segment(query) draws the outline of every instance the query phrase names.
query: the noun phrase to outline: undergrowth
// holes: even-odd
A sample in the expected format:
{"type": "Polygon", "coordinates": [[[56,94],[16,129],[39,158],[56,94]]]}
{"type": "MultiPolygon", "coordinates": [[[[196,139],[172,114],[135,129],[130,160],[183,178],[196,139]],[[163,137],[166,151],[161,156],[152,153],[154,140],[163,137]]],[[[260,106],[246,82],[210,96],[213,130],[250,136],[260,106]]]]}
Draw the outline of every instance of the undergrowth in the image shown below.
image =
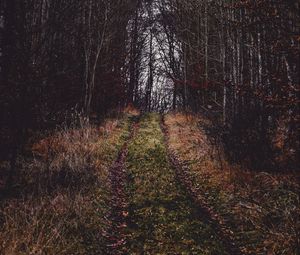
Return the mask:
{"type": "Polygon", "coordinates": [[[284,254],[288,255],[299,254],[300,240],[300,217],[299,184],[297,181],[297,176],[293,174],[271,174],[263,171],[259,172],[255,172],[248,171],[236,165],[232,165],[227,162],[221,149],[211,144],[202,127],[209,124],[207,120],[200,117],[188,116],[181,114],[170,114],[165,117],[169,133],[169,145],[170,149],[184,165],[188,166],[191,180],[193,180],[192,184],[197,191],[197,195],[206,201],[214,211],[222,216],[231,230],[233,230],[238,243],[245,254],[284,254]]]}
{"type": "Polygon", "coordinates": [[[109,214],[109,201],[111,196],[108,178],[108,172],[109,168],[117,156],[119,150],[129,134],[129,125],[128,114],[119,120],[108,120],[100,127],[91,126],[88,121],[81,119],[79,125],[58,130],[53,136],[44,139],[33,145],[32,150],[34,159],[22,158],[18,159],[19,175],[15,180],[15,194],[11,197],[4,198],[0,207],[0,255],[31,254],[106,254],[106,242],[104,234],[111,224],[107,218],[109,214]]]}

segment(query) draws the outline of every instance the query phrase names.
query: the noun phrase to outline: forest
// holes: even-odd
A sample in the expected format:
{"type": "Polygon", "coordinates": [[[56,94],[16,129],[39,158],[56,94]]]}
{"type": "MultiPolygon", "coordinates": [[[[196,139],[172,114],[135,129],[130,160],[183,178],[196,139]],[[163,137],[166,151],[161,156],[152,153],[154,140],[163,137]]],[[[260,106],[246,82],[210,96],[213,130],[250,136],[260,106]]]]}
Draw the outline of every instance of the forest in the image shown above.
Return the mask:
{"type": "Polygon", "coordinates": [[[300,253],[299,91],[300,77],[300,2],[295,0],[59,0],[0,0],[0,255],[27,254],[114,254],[211,254],[296,255],[300,253]]]}

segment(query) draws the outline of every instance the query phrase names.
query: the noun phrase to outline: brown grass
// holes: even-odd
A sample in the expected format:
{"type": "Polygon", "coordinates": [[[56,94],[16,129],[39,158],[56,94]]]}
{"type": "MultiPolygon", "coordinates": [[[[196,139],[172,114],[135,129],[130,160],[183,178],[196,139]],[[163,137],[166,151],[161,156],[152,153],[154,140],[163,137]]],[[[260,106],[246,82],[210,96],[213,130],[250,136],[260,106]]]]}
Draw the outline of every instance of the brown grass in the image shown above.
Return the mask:
{"type": "Polygon", "coordinates": [[[105,240],[104,233],[109,227],[110,222],[108,222],[110,191],[108,176],[108,169],[116,157],[119,149],[127,133],[127,120],[125,116],[123,120],[108,120],[99,128],[91,126],[87,121],[81,119],[79,127],[70,129],[63,128],[50,137],[45,138],[32,146],[34,160],[19,158],[20,174],[19,178],[15,180],[20,187],[20,195],[3,200],[0,209],[0,254],[105,254],[105,240]]]}
{"type": "Polygon", "coordinates": [[[129,104],[124,110],[123,112],[126,114],[129,114],[133,116],[137,116],[140,115],[140,111],[131,104],[129,104]]]}
{"type": "Polygon", "coordinates": [[[204,196],[209,204],[217,212],[223,215],[234,232],[240,245],[243,247],[243,251],[248,254],[296,254],[299,250],[300,216],[299,185],[296,174],[272,174],[264,172],[251,172],[240,167],[229,164],[225,159],[222,149],[212,145],[209,140],[202,127],[211,124],[202,117],[188,116],[181,114],[171,114],[166,117],[166,122],[169,132],[169,144],[170,148],[184,164],[189,165],[190,173],[195,181],[193,185],[199,190],[199,195],[204,196]]]}

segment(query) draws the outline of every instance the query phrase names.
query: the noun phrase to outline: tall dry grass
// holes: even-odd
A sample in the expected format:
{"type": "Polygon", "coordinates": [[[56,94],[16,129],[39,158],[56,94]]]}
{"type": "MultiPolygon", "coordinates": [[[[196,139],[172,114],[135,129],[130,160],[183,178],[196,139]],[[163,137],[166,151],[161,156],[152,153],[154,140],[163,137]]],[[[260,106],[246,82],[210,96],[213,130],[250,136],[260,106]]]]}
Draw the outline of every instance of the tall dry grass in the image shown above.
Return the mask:
{"type": "Polygon", "coordinates": [[[263,172],[263,168],[260,172],[252,172],[237,165],[233,165],[226,161],[222,148],[218,148],[212,144],[203,127],[210,124],[205,118],[180,114],[168,114],[165,119],[169,134],[169,147],[177,156],[180,161],[188,167],[193,187],[198,191],[198,195],[205,199],[214,211],[222,216],[234,233],[245,254],[282,254],[291,255],[300,253],[300,198],[299,175],[291,173],[280,174],[263,172]]]}
{"type": "Polygon", "coordinates": [[[18,186],[16,195],[2,200],[0,207],[0,255],[20,254],[104,254],[106,247],[105,233],[110,224],[107,219],[109,211],[110,188],[108,178],[108,169],[116,157],[119,149],[127,132],[127,122],[126,117],[120,120],[108,120],[100,127],[91,126],[88,120],[79,116],[77,123],[69,127],[61,127],[54,135],[44,138],[32,146],[33,159],[23,158],[18,159],[19,175],[14,186],[18,186]]]}

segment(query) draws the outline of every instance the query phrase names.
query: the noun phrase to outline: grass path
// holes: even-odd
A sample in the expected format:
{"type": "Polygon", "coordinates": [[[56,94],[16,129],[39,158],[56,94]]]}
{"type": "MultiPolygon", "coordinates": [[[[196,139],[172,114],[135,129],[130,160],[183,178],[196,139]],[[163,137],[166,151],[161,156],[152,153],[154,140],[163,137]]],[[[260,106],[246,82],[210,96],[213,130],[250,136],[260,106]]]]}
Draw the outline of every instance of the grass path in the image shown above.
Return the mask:
{"type": "Polygon", "coordinates": [[[178,182],[174,171],[169,164],[162,131],[160,127],[160,116],[157,114],[148,114],[142,118],[139,130],[133,140],[128,146],[128,153],[126,161],[129,177],[128,191],[129,206],[128,225],[126,231],[127,241],[125,251],[126,254],[217,254],[227,254],[223,245],[214,231],[213,226],[201,216],[199,209],[195,206],[190,198],[178,182]]]}

